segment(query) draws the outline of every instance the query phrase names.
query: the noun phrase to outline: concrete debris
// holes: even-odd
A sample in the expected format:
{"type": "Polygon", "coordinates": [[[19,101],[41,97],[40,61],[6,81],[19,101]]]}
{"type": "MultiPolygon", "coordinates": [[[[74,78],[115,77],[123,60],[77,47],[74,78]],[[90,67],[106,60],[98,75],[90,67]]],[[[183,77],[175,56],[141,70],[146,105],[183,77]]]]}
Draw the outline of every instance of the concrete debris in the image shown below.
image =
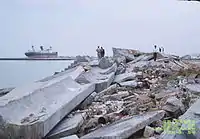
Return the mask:
{"type": "Polygon", "coordinates": [[[0,115],[1,119],[0,124],[1,124],[0,128],[3,132],[4,136],[15,138],[27,138],[25,139],[42,138],[56,125],[69,113],[84,100],[87,96],[93,92],[95,88],[93,84],[81,85],[77,83],[69,77],[63,78],[64,77],[59,77],[52,80],[45,82],[38,82],[28,85],[20,87],[17,87],[9,93],[5,95],[0,98],[0,115]]]}
{"type": "MultiPolygon", "coordinates": [[[[19,138],[32,139],[51,138],[58,139],[62,137],[73,139],[73,138],[90,139],[99,138],[112,139],[117,138],[121,139],[130,138],[142,139],[143,138],[181,138],[200,138],[199,130],[192,136],[184,132],[182,135],[170,135],[165,132],[163,120],[182,119],[180,120],[190,119],[195,120],[195,127],[197,130],[200,126],[199,110],[200,104],[200,74],[199,70],[200,66],[200,62],[192,60],[182,60],[176,56],[159,53],[156,63],[153,59],[153,53],[143,53],[136,50],[113,48],[113,57],[105,57],[99,60],[97,58],[85,56],[77,56],[75,61],[65,70],[54,75],[25,86],[16,88],[11,91],[2,91],[7,93],[0,97],[0,139],[19,138]]],[[[179,126],[185,127],[185,123],[179,126]]]]}
{"type": "Polygon", "coordinates": [[[136,73],[123,73],[125,74],[116,75],[114,81],[114,82],[119,83],[127,81],[134,80],[136,77],[136,73]]]}
{"type": "MultiPolygon", "coordinates": [[[[95,85],[95,92],[97,92],[97,93],[105,89],[110,86],[110,85],[113,81],[114,80],[115,72],[112,70],[114,72],[108,72],[109,69],[102,69],[98,67],[93,67],[91,70],[82,74],[78,77],[76,79],[77,82],[83,84],[90,82],[90,83],[94,83],[95,85]]],[[[111,65],[110,69],[114,69],[113,68],[111,65]]]]}
{"type": "Polygon", "coordinates": [[[105,126],[90,133],[80,138],[83,139],[95,139],[93,138],[99,139],[116,138],[125,139],[129,137],[141,129],[142,129],[146,126],[157,120],[159,120],[163,118],[165,113],[164,111],[157,111],[155,112],[151,112],[144,115],[140,115],[127,118],[123,119],[124,120],[119,121],[107,126],[105,126]]]}
{"type": "Polygon", "coordinates": [[[53,129],[47,136],[48,139],[55,139],[71,135],[75,134],[80,128],[80,127],[83,123],[86,117],[86,113],[76,113],[74,114],[68,115],[67,117],[63,119],[60,123],[56,125],[53,129]]]}
{"type": "Polygon", "coordinates": [[[78,108],[81,109],[85,109],[90,105],[91,105],[95,98],[97,94],[98,93],[94,92],[86,98],[79,106],[78,108]]]}
{"type": "Polygon", "coordinates": [[[118,66],[121,64],[126,64],[126,57],[124,56],[116,56],[118,57],[114,57],[114,59],[118,66]]]}
{"type": "Polygon", "coordinates": [[[200,84],[189,84],[187,85],[186,86],[186,87],[189,91],[198,95],[200,95],[200,84]]]}
{"type": "Polygon", "coordinates": [[[182,100],[180,100],[175,97],[170,97],[172,98],[168,98],[166,102],[166,104],[163,108],[163,110],[164,110],[170,113],[171,115],[169,116],[174,117],[175,117],[177,118],[185,112],[185,108],[181,101],[182,100]]]}
{"type": "Polygon", "coordinates": [[[124,56],[126,59],[126,61],[131,61],[135,59],[135,56],[138,56],[142,53],[136,50],[126,49],[116,48],[112,48],[113,52],[113,57],[117,57],[124,56]]]}
{"type": "Polygon", "coordinates": [[[147,138],[148,138],[154,135],[154,128],[150,127],[151,126],[146,126],[144,132],[143,136],[147,138]]]}
{"type": "Polygon", "coordinates": [[[14,89],[15,88],[2,88],[4,89],[0,89],[0,97],[7,94],[8,93],[14,89]]]}
{"type": "Polygon", "coordinates": [[[59,139],[79,139],[77,135],[71,135],[73,136],[69,136],[61,138],[59,139]]]}
{"type": "Polygon", "coordinates": [[[105,57],[104,57],[100,59],[99,63],[99,67],[103,69],[106,69],[112,66],[114,62],[113,63],[112,59],[105,57]]]}
{"type": "Polygon", "coordinates": [[[121,63],[117,68],[116,75],[122,74],[126,72],[126,66],[125,65],[121,63]]]}

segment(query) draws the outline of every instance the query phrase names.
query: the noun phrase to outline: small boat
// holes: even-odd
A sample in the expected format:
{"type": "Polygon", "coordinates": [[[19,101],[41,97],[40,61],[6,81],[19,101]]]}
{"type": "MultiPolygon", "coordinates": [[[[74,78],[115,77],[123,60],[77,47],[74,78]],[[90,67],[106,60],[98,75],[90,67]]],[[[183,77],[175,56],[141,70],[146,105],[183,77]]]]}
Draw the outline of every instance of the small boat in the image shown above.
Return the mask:
{"type": "Polygon", "coordinates": [[[30,52],[30,49],[27,53],[26,51],[25,54],[28,58],[54,58],[58,57],[58,52],[52,52],[52,47],[51,47],[48,49],[44,50],[43,46],[40,46],[41,51],[40,49],[40,51],[35,51],[34,46],[32,46],[32,50],[30,52]]]}

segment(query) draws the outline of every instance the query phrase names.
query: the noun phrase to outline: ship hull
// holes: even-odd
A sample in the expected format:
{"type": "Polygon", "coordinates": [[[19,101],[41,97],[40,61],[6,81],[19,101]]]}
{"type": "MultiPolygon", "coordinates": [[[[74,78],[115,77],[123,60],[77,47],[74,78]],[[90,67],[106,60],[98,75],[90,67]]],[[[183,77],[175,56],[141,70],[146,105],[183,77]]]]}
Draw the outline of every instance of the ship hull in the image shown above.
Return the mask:
{"type": "Polygon", "coordinates": [[[56,52],[46,53],[48,52],[26,52],[25,55],[30,58],[53,58],[58,57],[58,53],[56,52]]]}

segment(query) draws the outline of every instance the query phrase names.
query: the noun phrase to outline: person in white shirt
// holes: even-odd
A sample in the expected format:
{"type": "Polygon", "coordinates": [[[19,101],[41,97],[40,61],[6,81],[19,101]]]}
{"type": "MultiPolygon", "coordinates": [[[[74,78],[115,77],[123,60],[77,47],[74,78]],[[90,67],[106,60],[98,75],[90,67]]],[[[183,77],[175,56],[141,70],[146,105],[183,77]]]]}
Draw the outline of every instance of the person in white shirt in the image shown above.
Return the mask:
{"type": "Polygon", "coordinates": [[[157,54],[158,50],[156,45],[154,45],[154,48],[153,53],[154,51],[153,56],[155,62],[157,58],[157,54]]]}

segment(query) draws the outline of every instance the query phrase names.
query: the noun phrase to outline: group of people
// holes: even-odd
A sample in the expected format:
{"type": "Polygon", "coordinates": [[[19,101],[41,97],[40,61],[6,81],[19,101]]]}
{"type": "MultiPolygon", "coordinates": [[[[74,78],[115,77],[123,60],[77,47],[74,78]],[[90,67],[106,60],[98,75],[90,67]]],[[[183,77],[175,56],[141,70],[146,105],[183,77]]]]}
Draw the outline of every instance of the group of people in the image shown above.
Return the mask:
{"type": "MultiPolygon", "coordinates": [[[[158,60],[157,59],[157,53],[159,52],[160,53],[164,53],[164,48],[162,47],[158,47],[155,45],[154,44],[153,57],[154,61],[158,60]]],[[[105,56],[105,51],[103,47],[98,46],[96,50],[98,59],[100,59],[105,56]]]]}
{"type": "Polygon", "coordinates": [[[105,56],[105,51],[103,47],[98,46],[96,50],[98,58],[99,59],[100,59],[105,56]]]}
{"type": "Polygon", "coordinates": [[[153,53],[154,51],[153,57],[155,62],[157,58],[157,53],[160,52],[160,53],[164,53],[164,48],[163,47],[159,47],[159,49],[155,44],[154,46],[154,50],[153,53]]]}

